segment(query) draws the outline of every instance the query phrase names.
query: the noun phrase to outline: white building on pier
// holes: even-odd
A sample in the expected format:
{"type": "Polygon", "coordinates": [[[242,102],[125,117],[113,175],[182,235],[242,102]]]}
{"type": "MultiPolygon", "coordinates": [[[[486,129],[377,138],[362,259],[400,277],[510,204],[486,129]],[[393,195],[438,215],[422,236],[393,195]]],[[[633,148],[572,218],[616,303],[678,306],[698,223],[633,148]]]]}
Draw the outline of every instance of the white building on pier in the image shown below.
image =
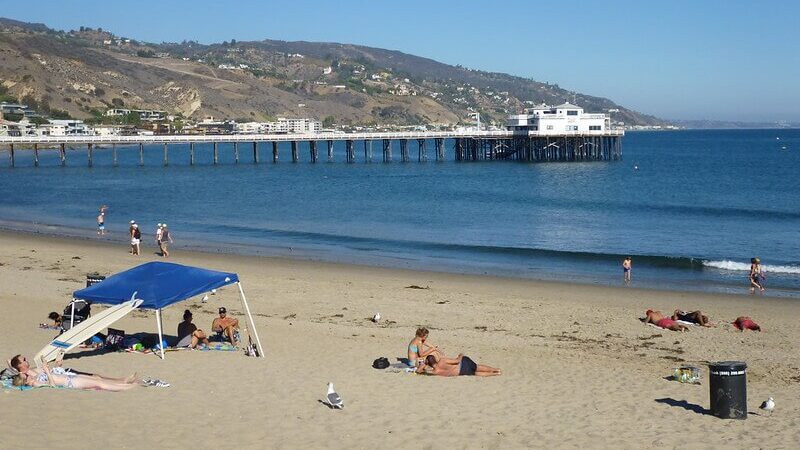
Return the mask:
{"type": "Polygon", "coordinates": [[[509,131],[536,131],[540,135],[545,134],[562,135],[566,133],[601,133],[610,128],[608,115],[600,113],[585,113],[581,107],[567,103],[555,106],[542,105],[525,110],[525,114],[511,115],[507,118],[506,127],[509,131]]]}

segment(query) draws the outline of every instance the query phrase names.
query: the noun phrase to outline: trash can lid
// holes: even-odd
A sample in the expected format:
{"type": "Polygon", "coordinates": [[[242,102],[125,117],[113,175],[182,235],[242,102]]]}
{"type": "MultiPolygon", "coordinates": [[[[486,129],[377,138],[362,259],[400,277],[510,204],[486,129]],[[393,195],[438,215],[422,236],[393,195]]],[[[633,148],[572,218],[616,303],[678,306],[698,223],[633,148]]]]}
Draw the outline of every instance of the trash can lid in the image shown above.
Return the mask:
{"type": "Polygon", "coordinates": [[[740,371],[744,371],[747,367],[746,363],[741,361],[721,361],[719,362],[715,362],[709,363],[709,368],[716,370],[725,370],[740,371]]]}

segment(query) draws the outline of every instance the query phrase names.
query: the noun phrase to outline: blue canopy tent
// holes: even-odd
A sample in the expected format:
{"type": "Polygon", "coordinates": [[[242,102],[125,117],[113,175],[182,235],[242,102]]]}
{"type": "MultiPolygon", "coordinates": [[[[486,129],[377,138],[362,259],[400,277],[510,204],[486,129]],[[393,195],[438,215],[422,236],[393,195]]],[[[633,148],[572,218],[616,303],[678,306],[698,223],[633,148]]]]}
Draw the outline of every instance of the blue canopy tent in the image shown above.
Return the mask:
{"type": "MultiPolygon", "coordinates": [[[[135,292],[136,298],[144,300],[140,308],[155,309],[160,342],[163,342],[163,331],[161,317],[161,308],[236,282],[241,300],[249,320],[248,333],[252,330],[258,349],[258,355],[264,355],[246,298],[237,274],[217,271],[171,263],[159,262],[149,262],[125,271],[112,275],[101,282],[73,293],[74,298],[86,300],[95,303],[116,305],[130,300],[135,292]]],[[[162,347],[160,356],[164,359],[164,352],[162,347]]]]}

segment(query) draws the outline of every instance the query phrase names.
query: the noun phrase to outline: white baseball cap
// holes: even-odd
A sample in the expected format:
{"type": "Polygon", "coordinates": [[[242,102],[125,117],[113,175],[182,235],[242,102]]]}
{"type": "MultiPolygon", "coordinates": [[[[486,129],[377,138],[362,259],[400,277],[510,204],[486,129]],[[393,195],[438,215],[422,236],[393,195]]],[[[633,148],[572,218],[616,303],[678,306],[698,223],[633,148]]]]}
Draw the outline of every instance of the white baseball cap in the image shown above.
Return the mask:
{"type": "Polygon", "coordinates": [[[134,224],[132,225],[134,228],[138,228],[138,224],[134,224]]]}
{"type": "Polygon", "coordinates": [[[157,224],[158,227],[162,227],[162,224],[160,223],[157,224]]]}
{"type": "Polygon", "coordinates": [[[130,223],[131,224],[135,224],[136,223],[135,220],[131,220],[130,223]]]}
{"type": "Polygon", "coordinates": [[[161,225],[163,226],[162,227],[166,228],[167,226],[167,224],[165,223],[161,225]]]}

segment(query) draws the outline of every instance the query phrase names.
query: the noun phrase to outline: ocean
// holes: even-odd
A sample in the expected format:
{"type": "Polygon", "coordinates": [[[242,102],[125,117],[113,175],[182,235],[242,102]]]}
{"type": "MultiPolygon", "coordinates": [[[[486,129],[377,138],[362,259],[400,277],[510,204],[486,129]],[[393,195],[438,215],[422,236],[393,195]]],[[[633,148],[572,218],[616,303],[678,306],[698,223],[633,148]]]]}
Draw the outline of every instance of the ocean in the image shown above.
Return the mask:
{"type": "MultiPolygon", "coordinates": [[[[139,168],[137,147],[118,147],[120,167],[113,167],[110,148],[95,150],[93,168],[87,168],[85,148],[68,151],[68,167],[60,167],[56,150],[41,150],[41,166],[34,169],[32,151],[17,151],[17,167],[0,166],[0,226],[10,229],[97,239],[95,218],[100,204],[108,204],[106,239],[119,242],[121,258],[127,256],[127,225],[132,218],[142,225],[146,252],[156,250],[151,237],[158,222],[167,222],[176,241],[173,250],[194,249],[462,273],[484,274],[607,285],[622,285],[621,261],[626,255],[633,258],[633,287],[747,294],[749,259],[759,255],[767,271],[767,295],[800,298],[800,130],[689,130],[657,132],[629,132],[623,140],[623,161],[578,163],[454,162],[452,143],[448,142],[446,162],[364,163],[362,146],[357,144],[357,164],[345,164],[345,147],[337,143],[334,162],[311,164],[306,143],[301,146],[301,162],[290,163],[288,146],[281,145],[281,162],[271,163],[271,146],[261,144],[261,164],[251,164],[250,147],[243,144],[241,163],[234,165],[232,145],[220,145],[220,165],[212,165],[211,146],[197,145],[196,166],[188,165],[188,145],[170,146],[170,166],[163,167],[163,145],[145,147],[145,165],[139,168]]],[[[409,152],[416,157],[416,146],[412,141],[409,152]]]]}

